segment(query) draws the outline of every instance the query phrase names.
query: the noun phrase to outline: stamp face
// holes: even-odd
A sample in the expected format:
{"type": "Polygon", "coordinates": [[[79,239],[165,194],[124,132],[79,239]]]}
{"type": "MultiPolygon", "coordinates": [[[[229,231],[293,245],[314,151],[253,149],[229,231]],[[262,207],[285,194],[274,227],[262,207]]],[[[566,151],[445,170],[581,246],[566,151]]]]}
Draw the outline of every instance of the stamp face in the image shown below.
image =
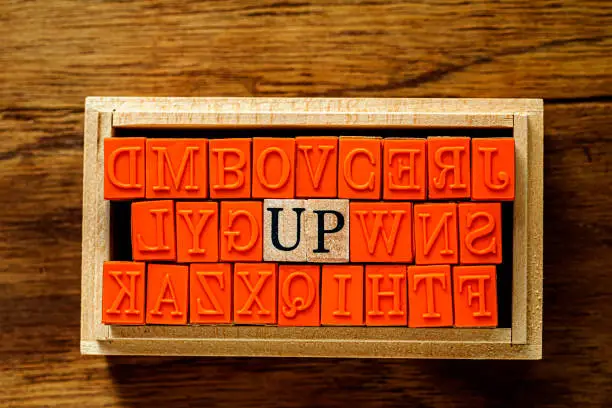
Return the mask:
{"type": "Polygon", "coordinates": [[[230,263],[194,263],[190,265],[190,296],[190,323],[195,324],[212,324],[216,323],[223,324],[231,323],[232,319],[232,268],[230,263]]]}
{"type": "Polygon", "coordinates": [[[306,200],[286,199],[264,199],[263,219],[264,231],[264,261],[303,262],[307,261],[308,246],[306,236],[306,200]]]}
{"type": "MultiPolygon", "coordinates": [[[[501,114],[464,114],[461,105],[452,115],[408,116],[404,111],[360,114],[357,107],[338,105],[349,116],[329,126],[313,123],[340,120],[320,106],[298,126],[270,126],[264,122],[295,121],[296,113],[275,105],[268,117],[259,113],[260,102],[254,101],[244,113],[218,112],[216,116],[178,115],[158,125],[137,122],[139,116],[113,112],[110,129],[99,140],[102,152],[95,167],[99,181],[95,202],[98,219],[88,223],[97,234],[84,234],[84,245],[96,254],[94,263],[84,259],[84,296],[93,296],[92,314],[84,310],[95,341],[153,339],[178,347],[182,340],[214,347],[210,353],[198,348],[197,355],[230,355],[222,341],[241,347],[240,355],[301,355],[307,349],[309,355],[360,356],[405,356],[437,357],[427,350],[446,350],[438,356],[460,356],[461,345],[484,346],[482,356],[466,346],[465,355],[483,357],[498,345],[530,345],[536,329],[525,330],[534,302],[542,300],[528,291],[537,289],[539,248],[524,241],[537,237],[538,217],[527,218],[529,193],[525,155],[528,127],[524,117],[501,114]],[[230,121],[217,128],[189,124],[209,121],[230,121]],[[410,125],[392,121],[396,113],[410,125]],[[101,250],[91,245],[102,237],[101,250]],[[346,355],[334,344],[346,344],[346,355]]],[[[93,213],[89,198],[84,209],[85,218],[93,213]]],[[[504,357],[518,352],[503,348],[504,357]]]]}
{"type": "Polygon", "coordinates": [[[363,313],[364,305],[363,301],[364,297],[364,267],[361,265],[348,265],[323,265],[322,269],[321,306],[321,325],[327,325],[350,326],[360,326],[364,324],[364,317],[363,313]]]}

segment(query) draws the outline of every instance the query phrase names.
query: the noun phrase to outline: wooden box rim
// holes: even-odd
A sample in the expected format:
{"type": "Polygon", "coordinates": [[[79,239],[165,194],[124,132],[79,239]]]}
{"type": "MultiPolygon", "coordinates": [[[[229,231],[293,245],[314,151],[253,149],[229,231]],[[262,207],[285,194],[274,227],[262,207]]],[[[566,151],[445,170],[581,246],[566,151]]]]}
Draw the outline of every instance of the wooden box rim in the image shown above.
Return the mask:
{"type": "Polygon", "coordinates": [[[86,99],[84,147],[82,262],[81,325],[81,353],[86,354],[113,355],[259,356],[295,357],[421,358],[518,359],[540,359],[542,355],[543,141],[543,101],[538,99],[362,98],[248,98],[90,97],[86,99]],[[208,128],[307,127],[352,128],[366,127],[387,128],[512,128],[516,149],[516,193],[513,227],[512,327],[496,329],[332,327],[219,326],[105,326],[101,322],[102,265],[109,257],[110,233],[110,205],[103,197],[103,139],[113,136],[114,129],[119,127],[174,128],[208,128]]]}

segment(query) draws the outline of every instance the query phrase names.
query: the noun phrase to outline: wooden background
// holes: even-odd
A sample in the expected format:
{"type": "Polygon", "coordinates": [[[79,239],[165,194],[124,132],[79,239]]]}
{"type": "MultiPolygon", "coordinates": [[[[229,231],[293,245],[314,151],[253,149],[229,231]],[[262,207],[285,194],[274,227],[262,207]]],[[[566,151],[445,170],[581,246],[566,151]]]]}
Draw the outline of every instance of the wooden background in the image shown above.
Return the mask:
{"type": "Polygon", "coordinates": [[[608,406],[612,405],[612,51],[612,5],[610,1],[513,0],[495,1],[440,0],[404,2],[381,0],[307,1],[194,1],[188,0],[82,1],[56,0],[18,1],[0,0],[0,406],[42,406],[46,405],[207,406],[391,406],[608,406]],[[545,287],[544,360],[540,362],[512,362],[169,358],[105,358],[79,356],[79,323],[83,105],[87,95],[232,96],[545,97],[545,287]]]}

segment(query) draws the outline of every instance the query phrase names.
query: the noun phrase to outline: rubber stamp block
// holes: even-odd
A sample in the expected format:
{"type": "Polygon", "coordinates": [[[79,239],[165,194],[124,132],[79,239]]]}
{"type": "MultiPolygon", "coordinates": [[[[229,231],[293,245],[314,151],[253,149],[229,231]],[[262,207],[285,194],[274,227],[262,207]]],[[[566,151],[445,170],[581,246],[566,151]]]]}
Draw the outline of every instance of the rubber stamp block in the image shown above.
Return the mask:
{"type": "Polygon", "coordinates": [[[341,199],[314,199],[307,201],[306,224],[307,250],[307,258],[308,262],[326,262],[331,263],[348,262],[349,258],[349,200],[341,199]]]}
{"type": "Polygon", "coordinates": [[[218,239],[219,229],[218,225],[219,211],[217,202],[176,202],[177,262],[182,263],[205,262],[217,262],[219,259],[219,253],[218,249],[219,245],[218,239]]]}
{"type": "Polygon", "coordinates": [[[426,165],[427,161],[427,143],[426,139],[384,139],[383,144],[383,200],[425,200],[427,191],[426,165]]]}
{"type": "Polygon", "coordinates": [[[146,142],[146,197],[159,199],[166,198],[182,198],[186,199],[203,198],[208,197],[208,140],[196,138],[182,139],[175,138],[169,139],[153,139],[149,138],[146,142]]]}
{"type": "Polygon", "coordinates": [[[209,142],[209,179],[210,197],[214,199],[225,198],[251,198],[251,152],[252,138],[231,138],[229,139],[210,139],[209,142]]]}
{"type": "Polygon", "coordinates": [[[190,306],[189,319],[190,323],[199,324],[223,324],[232,322],[232,265],[227,263],[215,263],[197,264],[195,263],[190,265],[190,276],[189,280],[190,288],[190,306]]]}
{"type": "Polygon", "coordinates": [[[220,222],[221,226],[220,233],[220,259],[223,261],[261,261],[263,257],[263,245],[262,206],[262,202],[254,201],[221,201],[220,222]]]}
{"type": "Polygon", "coordinates": [[[454,306],[455,324],[456,327],[496,327],[498,323],[497,292],[496,285],[496,270],[495,266],[489,265],[479,265],[477,266],[459,266],[453,267],[454,306]]]}
{"type": "Polygon", "coordinates": [[[359,326],[364,325],[364,318],[363,314],[364,304],[364,267],[361,265],[322,265],[321,317],[321,325],[359,326]]]}
{"type": "Polygon", "coordinates": [[[408,295],[409,309],[408,325],[411,327],[445,327],[453,325],[453,303],[452,292],[451,269],[449,265],[431,265],[427,266],[408,266],[408,295]]]}
{"type": "Polygon", "coordinates": [[[145,198],[145,138],[121,138],[111,137],[104,139],[104,199],[109,200],[120,200],[145,198]]]}
{"type": "Polygon", "coordinates": [[[306,137],[296,137],[296,197],[311,198],[333,198],[337,197],[337,174],[338,152],[338,137],[306,137]]]}
{"type": "Polygon", "coordinates": [[[367,326],[407,326],[407,313],[406,266],[399,264],[390,264],[388,265],[365,265],[365,272],[366,287],[365,294],[365,317],[367,326]]]}
{"type": "Polygon", "coordinates": [[[183,325],[187,323],[188,315],[189,279],[189,272],[187,266],[166,264],[147,264],[147,297],[146,302],[147,306],[146,323],[151,324],[178,325],[183,325]]]}
{"type": "Polygon", "coordinates": [[[149,201],[135,202],[131,204],[132,216],[131,228],[132,242],[132,258],[135,260],[157,260],[174,261],[176,257],[175,224],[175,213],[174,202],[170,200],[164,200],[160,201],[149,201]]]}
{"type": "Polygon", "coordinates": [[[429,137],[427,141],[428,167],[428,195],[430,199],[447,199],[470,198],[470,137],[429,137]]]}
{"type": "Polygon", "coordinates": [[[415,246],[415,259],[417,264],[455,264],[459,262],[458,250],[457,204],[453,203],[437,203],[433,204],[414,204],[415,246]]]}
{"type": "Polygon", "coordinates": [[[488,200],[495,201],[514,200],[515,196],[515,161],[514,138],[474,138],[472,141],[472,200],[488,200]]]}
{"type": "Polygon", "coordinates": [[[234,266],[234,322],[238,324],[277,324],[277,264],[273,263],[236,263],[234,266]]]}
{"type": "Polygon", "coordinates": [[[379,138],[355,137],[340,137],[339,142],[338,183],[338,198],[373,200],[379,200],[381,196],[381,175],[382,161],[381,152],[382,140],[379,138]]]}
{"type": "Polygon", "coordinates": [[[320,265],[279,265],[279,274],[278,291],[279,295],[278,304],[278,326],[320,326],[320,265]]]}
{"type": "Polygon", "coordinates": [[[380,262],[407,263],[413,261],[412,234],[412,204],[407,202],[350,202],[350,244],[351,262],[380,262]]]}
{"type": "Polygon", "coordinates": [[[307,252],[307,245],[305,233],[306,215],[306,200],[286,199],[266,199],[263,204],[264,256],[264,261],[291,262],[306,262],[307,252]]]}
{"type": "Polygon", "coordinates": [[[498,264],[502,262],[502,228],[501,203],[459,203],[458,207],[459,225],[460,259],[460,264],[498,264]]]}
{"type": "Polygon", "coordinates": [[[102,316],[102,323],[106,324],[121,325],[143,325],[145,321],[145,264],[141,262],[128,262],[110,261],[103,264],[102,316]]]}
{"type": "Polygon", "coordinates": [[[293,198],[295,195],[295,139],[291,138],[281,138],[259,137],[253,139],[253,171],[252,198],[293,198]]]}

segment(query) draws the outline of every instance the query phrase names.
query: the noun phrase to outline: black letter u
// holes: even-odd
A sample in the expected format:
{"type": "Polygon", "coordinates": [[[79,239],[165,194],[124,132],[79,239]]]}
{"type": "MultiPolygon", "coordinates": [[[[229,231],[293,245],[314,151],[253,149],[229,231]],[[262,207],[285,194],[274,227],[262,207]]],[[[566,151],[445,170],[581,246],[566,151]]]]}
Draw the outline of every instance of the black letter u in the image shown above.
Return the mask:
{"type": "Polygon", "coordinates": [[[306,210],[303,208],[295,208],[291,209],[297,214],[297,224],[296,241],[294,245],[287,247],[282,245],[279,240],[279,213],[284,210],[281,208],[267,208],[267,210],[271,212],[271,237],[272,243],[277,250],[287,251],[291,251],[296,249],[299,245],[301,238],[301,214],[306,210]]]}

